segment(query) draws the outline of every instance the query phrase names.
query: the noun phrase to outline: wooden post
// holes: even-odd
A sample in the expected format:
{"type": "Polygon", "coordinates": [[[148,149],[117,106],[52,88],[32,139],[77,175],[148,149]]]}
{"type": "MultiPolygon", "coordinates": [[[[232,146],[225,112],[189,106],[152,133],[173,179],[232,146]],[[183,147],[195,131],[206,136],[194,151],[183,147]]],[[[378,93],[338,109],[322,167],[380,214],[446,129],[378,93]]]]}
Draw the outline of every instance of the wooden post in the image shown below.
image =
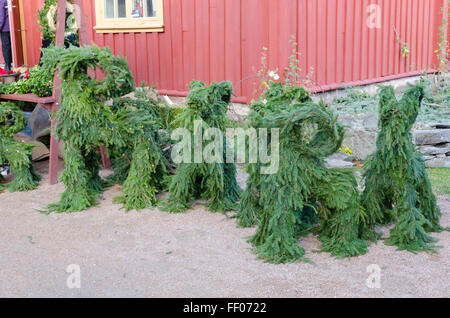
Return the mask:
{"type": "MultiPolygon", "coordinates": [[[[59,149],[59,143],[54,136],[55,119],[52,119],[51,124],[50,156],[49,173],[49,181],[52,185],[57,183],[58,179],[58,171],[59,149]]],[[[58,0],[57,6],[56,41],[54,45],[64,47],[65,29],[66,7],[66,0],[58,0]]],[[[53,96],[55,100],[52,106],[52,114],[57,110],[59,106],[60,96],[61,95],[60,90],[61,80],[58,75],[58,70],[54,74],[53,91],[53,96]]]]}
{"type": "Polygon", "coordinates": [[[88,38],[86,28],[86,24],[85,20],[83,16],[83,12],[82,7],[81,0],[74,0],[75,10],[75,14],[77,23],[79,30],[79,41],[80,47],[89,44],[88,42],[88,38]]]}

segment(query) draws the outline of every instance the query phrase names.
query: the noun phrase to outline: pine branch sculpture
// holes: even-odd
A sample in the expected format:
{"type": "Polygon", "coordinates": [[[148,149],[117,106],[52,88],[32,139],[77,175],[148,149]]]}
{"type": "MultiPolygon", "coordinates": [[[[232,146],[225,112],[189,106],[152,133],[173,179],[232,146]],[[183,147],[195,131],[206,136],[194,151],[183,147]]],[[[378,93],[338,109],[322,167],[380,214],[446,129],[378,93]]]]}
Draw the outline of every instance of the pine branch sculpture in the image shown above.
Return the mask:
{"type": "Polygon", "coordinates": [[[100,48],[96,46],[87,46],[82,48],[72,47],[65,49],[55,47],[46,51],[43,59],[58,60],[59,75],[62,79],[61,90],[61,106],[56,114],[55,136],[64,142],[64,156],[66,167],[60,179],[65,183],[66,189],[58,203],[48,206],[48,212],[78,212],[95,205],[98,197],[103,192],[103,181],[99,175],[101,160],[99,150],[102,145],[112,152],[127,149],[129,154],[130,166],[125,168],[126,179],[123,183],[122,195],[115,200],[122,203],[126,210],[141,209],[155,205],[159,179],[158,173],[165,170],[161,162],[162,154],[156,139],[156,121],[147,110],[128,107],[107,106],[104,101],[120,97],[133,91],[134,81],[127,63],[123,58],[114,56],[108,48],[100,48]],[[106,76],[101,82],[89,75],[88,70],[99,70],[106,76]]]}
{"type": "Polygon", "coordinates": [[[389,86],[382,88],[380,92],[379,126],[380,130],[377,141],[377,149],[367,160],[365,166],[365,189],[362,199],[363,204],[370,213],[371,223],[387,224],[395,221],[396,225],[391,231],[387,244],[397,246],[401,250],[407,250],[413,252],[433,250],[435,240],[427,233],[443,230],[439,223],[441,213],[436,203],[436,198],[432,191],[431,185],[425,170],[425,164],[420,153],[416,149],[412,142],[411,129],[417,118],[424,95],[424,87],[420,84],[408,88],[401,100],[397,100],[393,87],[389,86]]]}
{"type": "MultiPolygon", "coordinates": [[[[6,186],[0,184],[0,188],[6,188],[12,191],[26,191],[35,189],[39,185],[40,177],[34,171],[32,164],[32,151],[33,145],[28,144],[14,140],[12,136],[26,128],[26,120],[21,109],[11,102],[0,103],[0,166],[8,165],[15,177],[13,181],[6,186]]],[[[0,182],[2,177],[0,174],[0,182]]]]}
{"type": "MultiPolygon", "coordinates": [[[[194,163],[193,159],[191,163],[185,162],[180,163],[177,172],[171,179],[169,186],[170,197],[162,209],[172,212],[181,212],[190,208],[192,199],[200,199],[209,200],[208,207],[212,212],[224,212],[236,209],[241,191],[236,180],[236,168],[234,163],[226,163],[226,146],[222,154],[215,154],[222,157],[220,162],[205,163],[207,162],[194,163]]],[[[195,121],[201,121],[201,125],[197,129],[201,130],[200,135],[209,128],[216,128],[223,132],[226,128],[226,113],[230,103],[233,88],[230,82],[214,83],[208,86],[198,81],[193,81],[190,85],[190,93],[187,99],[187,107],[180,117],[174,124],[178,127],[186,129],[191,135],[195,135],[195,121]]],[[[195,151],[195,140],[191,143],[192,155],[195,151]]],[[[226,137],[223,137],[223,145],[227,145],[226,137]]]]}
{"type": "Polygon", "coordinates": [[[277,173],[264,175],[259,173],[261,164],[246,164],[249,177],[237,216],[239,226],[258,225],[257,233],[250,239],[256,253],[263,259],[272,263],[292,262],[298,260],[308,260],[304,257],[305,251],[298,243],[299,236],[312,231],[318,234],[322,249],[338,257],[348,257],[364,254],[367,249],[367,239],[374,239],[375,235],[371,229],[365,226],[366,213],[359,203],[360,199],[355,178],[350,173],[328,169],[324,166],[324,158],[338,150],[341,145],[343,137],[343,130],[333,115],[322,103],[314,104],[304,89],[286,84],[272,83],[261,99],[252,105],[252,112],[249,117],[250,126],[257,128],[280,129],[279,152],[280,150],[279,169],[277,173]]]}

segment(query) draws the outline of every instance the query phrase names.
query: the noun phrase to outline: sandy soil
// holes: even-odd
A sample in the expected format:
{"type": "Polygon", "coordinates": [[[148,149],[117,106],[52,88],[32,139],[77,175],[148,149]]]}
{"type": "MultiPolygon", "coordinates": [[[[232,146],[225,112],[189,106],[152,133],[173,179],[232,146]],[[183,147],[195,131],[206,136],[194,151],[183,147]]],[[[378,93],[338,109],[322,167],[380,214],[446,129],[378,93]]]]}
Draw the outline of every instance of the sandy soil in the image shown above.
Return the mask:
{"type": "MultiPolygon", "coordinates": [[[[272,265],[256,259],[245,239],[256,230],[236,228],[234,219],[227,219],[224,215],[207,212],[203,206],[198,206],[184,214],[171,214],[154,210],[126,213],[117,205],[112,205],[112,198],[120,192],[117,187],[106,191],[100,205],[82,213],[42,215],[37,211],[45,205],[57,201],[64,185],[48,186],[46,175],[46,163],[38,165],[38,171],[45,176],[38,190],[25,193],[0,193],[0,297],[245,297],[440,297],[450,297],[450,232],[434,234],[442,247],[437,254],[423,253],[416,255],[386,246],[381,242],[371,246],[368,254],[357,258],[342,260],[337,260],[324,253],[312,253],[320,245],[314,236],[301,239],[300,243],[307,251],[307,256],[314,261],[315,265],[304,263],[272,265]],[[370,264],[377,264],[381,269],[381,289],[370,289],[365,285],[369,274],[366,270],[370,264]],[[81,270],[81,289],[70,289],[65,284],[70,274],[65,271],[70,264],[78,264],[81,270]]],[[[441,197],[439,202],[444,213],[441,225],[450,226],[450,200],[441,197]]]]}

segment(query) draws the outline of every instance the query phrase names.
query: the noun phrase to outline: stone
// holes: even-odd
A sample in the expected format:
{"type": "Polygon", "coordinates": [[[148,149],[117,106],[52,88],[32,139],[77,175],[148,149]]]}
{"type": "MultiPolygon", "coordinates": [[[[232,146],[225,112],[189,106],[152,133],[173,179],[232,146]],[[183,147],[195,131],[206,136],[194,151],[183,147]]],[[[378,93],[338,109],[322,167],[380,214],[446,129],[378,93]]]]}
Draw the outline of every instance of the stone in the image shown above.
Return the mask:
{"type": "Polygon", "coordinates": [[[37,140],[39,138],[50,134],[51,121],[50,120],[50,112],[48,111],[39,104],[38,103],[31,115],[29,121],[32,132],[32,136],[33,140],[37,140]]]}
{"type": "Polygon", "coordinates": [[[364,117],[363,121],[363,125],[366,130],[371,131],[378,131],[378,115],[376,114],[368,114],[364,117]]]}
{"type": "Polygon", "coordinates": [[[444,144],[433,146],[423,146],[419,147],[419,152],[426,155],[439,155],[444,154],[444,155],[450,152],[450,143],[446,143],[444,144]]]}
{"type": "Polygon", "coordinates": [[[413,139],[415,144],[418,145],[433,145],[445,143],[450,143],[450,129],[437,129],[433,130],[418,130],[413,133],[413,139]]]}
{"type": "Polygon", "coordinates": [[[325,167],[333,169],[333,168],[338,169],[342,169],[351,168],[355,165],[351,162],[340,160],[333,159],[329,158],[326,158],[325,161],[325,167]]]}
{"type": "Polygon", "coordinates": [[[376,150],[376,142],[378,134],[378,131],[356,130],[351,130],[347,129],[345,133],[345,137],[342,146],[344,147],[348,147],[352,150],[354,158],[357,160],[364,160],[371,154],[376,150]]]}
{"type": "Polygon", "coordinates": [[[350,162],[354,161],[354,156],[340,151],[328,157],[328,159],[334,160],[338,160],[343,161],[350,162]]]}
{"type": "Polygon", "coordinates": [[[339,116],[338,121],[341,125],[345,126],[345,137],[343,143],[343,147],[349,147],[353,153],[353,159],[360,160],[365,160],[367,156],[374,152],[376,148],[376,141],[378,133],[378,115],[375,113],[366,113],[364,114],[344,114],[339,116]]]}
{"type": "Polygon", "coordinates": [[[433,127],[437,129],[450,129],[450,123],[436,123],[438,124],[434,124],[433,127]]]}
{"type": "Polygon", "coordinates": [[[450,168],[450,157],[445,157],[447,158],[436,158],[425,162],[426,166],[430,168],[450,168]]]}

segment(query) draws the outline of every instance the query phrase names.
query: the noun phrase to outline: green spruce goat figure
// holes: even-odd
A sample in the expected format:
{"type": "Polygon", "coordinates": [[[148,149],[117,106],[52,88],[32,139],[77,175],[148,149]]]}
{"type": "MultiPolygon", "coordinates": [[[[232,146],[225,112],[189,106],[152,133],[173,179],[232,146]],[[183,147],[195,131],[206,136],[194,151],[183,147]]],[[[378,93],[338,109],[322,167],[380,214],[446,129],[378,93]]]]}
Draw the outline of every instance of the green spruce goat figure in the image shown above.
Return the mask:
{"type": "Polygon", "coordinates": [[[382,224],[396,223],[387,242],[390,245],[396,245],[399,249],[414,252],[434,249],[435,239],[428,235],[428,232],[443,230],[439,224],[441,213],[436,203],[436,198],[432,191],[431,185],[426,173],[424,161],[412,142],[411,129],[416,120],[424,94],[424,89],[422,85],[416,85],[408,88],[401,100],[397,100],[393,87],[389,86],[382,88],[380,92],[379,125],[380,131],[377,141],[377,149],[367,160],[365,166],[365,189],[362,201],[370,215],[372,222],[382,224]]]}
{"type": "MultiPolygon", "coordinates": [[[[0,103],[0,167],[9,166],[11,172],[15,177],[13,181],[5,187],[11,191],[25,191],[34,189],[39,185],[40,177],[34,171],[32,164],[32,145],[17,141],[13,139],[14,135],[22,130],[26,128],[26,120],[21,110],[13,102],[0,103]]],[[[2,177],[0,174],[0,182],[2,177]]]]}
{"type": "MultiPolygon", "coordinates": [[[[363,254],[367,249],[366,239],[375,237],[372,231],[365,226],[366,213],[359,203],[360,199],[355,178],[350,173],[328,169],[324,166],[324,158],[338,150],[342,143],[343,131],[335,116],[327,110],[323,103],[317,104],[312,102],[306,90],[288,84],[272,83],[261,99],[252,105],[252,112],[249,117],[250,126],[256,128],[279,129],[279,170],[271,174],[261,174],[261,163],[246,165],[249,176],[246,189],[243,195],[238,213],[238,224],[242,226],[259,225],[256,234],[250,239],[259,257],[273,263],[291,262],[303,259],[305,251],[298,243],[299,236],[310,231],[318,232],[322,250],[327,251],[338,257],[348,257],[363,254]]],[[[269,151],[277,151],[271,146],[269,151]]]]}
{"type": "MultiPolygon", "coordinates": [[[[209,86],[199,81],[193,81],[190,85],[190,93],[187,99],[187,107],[175,124],[182,129],[180,137],[184,138],[184,144],[188,145],[188,149],[182,149],[186,152],[178,158],[185,157],[187,152],[187,159],[180,163],[177,172],[172,178],[169,185],[170,196],[164,209],[173,212],[181,212],[190,208],[192,199],[200,199],[209,200],[208,207],[213,212],[224,212],[237,209],[240,192],[236,179],[236,168],[234,163],[227,163],[225,157],[227,144],[225,134],[227,118],[227,110],[231,101],[232,89],[231,82],[213,83],[209,86]],[[215,160],[205,161],[203,155],[206,145],[202,139],[198,141],[197,136],[206,136],[209,128],[217,129],[223,134],[214,138],[223,138],[222,151],[215,149],[212,156],[215,160]],[[200,158],[196,158],[196,153],[200,153],[200,158]]],[[[213,143],[222,141],[212,139],[213,143]]]]}
{"type": "Polygon", "coordinates": [[[123,203],[126,210],[147,208],[156,204],[157,183],[161,152],[155,139],[155,120],[147,111],[130,107],[107,106],[105,102],[110,99],[117,98],[133,91],[134,81],[127,63],[123,58],[114,56],[108,48],[100,48],[96,46],[87,46],[82,48],[72,47],[67,49],[53,48],[45,52],[44,59],[53,59],[59,61],[57,67],[60,71],[59,75],[62,79],[61,90],[61,105],[55,117],[56,122],[55,133],[58,139],[64,141],[64,157],[66,166],[61,179],[67,187],[59,202],[48,207],[48,212],[75,212],[84,210],[96,204],[98,197],[103,190],[103,182],[99,175],[101,160],[99,150],[101,146],[111,149],[131,149],[128,158],[130,162],[126,179],[123,184],[122,195],[115,201],[123,203]],[[105,75],[104,80],[98,81],[89,74],[89,70],[97,69],[105,75]]]}

